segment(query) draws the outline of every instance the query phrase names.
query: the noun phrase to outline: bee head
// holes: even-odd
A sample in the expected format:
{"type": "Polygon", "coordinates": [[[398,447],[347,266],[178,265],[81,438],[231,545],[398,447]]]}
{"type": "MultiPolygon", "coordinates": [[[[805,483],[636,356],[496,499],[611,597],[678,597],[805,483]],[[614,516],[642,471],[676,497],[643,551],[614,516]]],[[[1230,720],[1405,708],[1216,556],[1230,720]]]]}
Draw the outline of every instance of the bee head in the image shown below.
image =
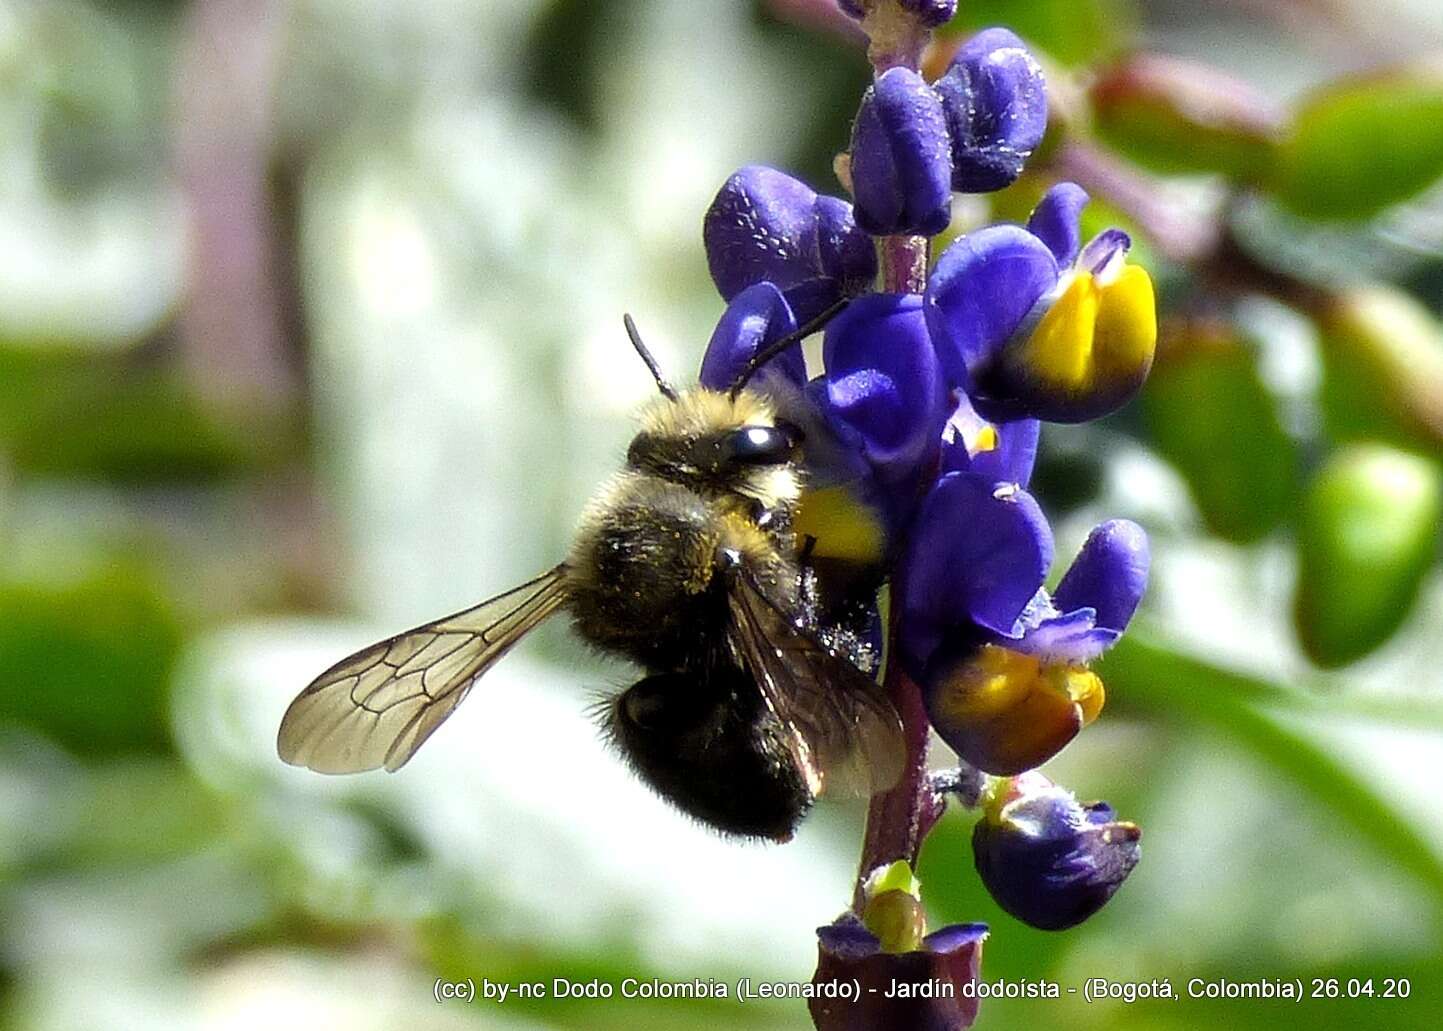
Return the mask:
{"type": "Polygon", "coordinates": [[[709,494],[731,494],[754,500],[766,508],[794,501],[800,493],[799,455],[804,436],[796,426],[776,418],[771,401],[760,392],[745,390],[734,396],[702,387],[682,392],[675,400],[657,400],[643,412],[641,431],[633,438],[627,453],[627,467],[709,494]]]}

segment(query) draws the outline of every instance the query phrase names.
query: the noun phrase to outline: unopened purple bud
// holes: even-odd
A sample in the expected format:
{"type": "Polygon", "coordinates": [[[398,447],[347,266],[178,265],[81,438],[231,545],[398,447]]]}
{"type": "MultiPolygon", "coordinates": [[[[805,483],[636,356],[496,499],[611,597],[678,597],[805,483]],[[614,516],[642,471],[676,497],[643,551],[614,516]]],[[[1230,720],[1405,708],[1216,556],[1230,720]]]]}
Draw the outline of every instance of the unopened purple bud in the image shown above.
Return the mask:
{"type": "Polygon", "coordinates": [[[915,13],[920,23],[929,28],[934,28],[946,23],[955,15],[958,5],[956,0],[900,0],[900,5],[905,9],[915,13]]]}
{"type": "Polygon", "coordinates": [[[728,178],[705,215],[703,234],[710,272],[723,298],[730,300],[747,287],[769,281],[784,293],[799,321],[805,321],[840,298],[864,292],[876,277],[877,259],[871,239],[853,222],[851,206],[836,198],[821,196],[798,180],[773,168],[756,165],[743,168],[728,178]]]}
{"type": "Polygon", "coordinates": [[[881,74],[863,97],[852,135],[851,168],[858,226],[874,235],[909,234],[935,235],[945,229],[950,219],[951,189],[951,146],[941,100],[917,72],[897,66],[881,74]]]}
{"type": "Polygon", "coordinates": [[[1100,802],[1080,804],[1071,793],[1034,772],[997,785],[973,834],[975,864],[986,888],[1003,909],[1029,925],[1046,930],[1062,930],[1082,922],[1103,906],[1124,881],[1140,858],[1140,829],[1133,823],[1116,820],[1112,807],[1100,802]]]}
{"type": "Polygon", "coordinates": [[[958,191],[976,193],[1000,190],[1016,180],[1028,158],[1041,141],[1047,125],[1047,96],[1042,69],[1019,38],[1004,28],[991,28],[976,35],[960,49],[949,68],[934,85],[945,110],[952,149],[952,185],[958,191]]]}

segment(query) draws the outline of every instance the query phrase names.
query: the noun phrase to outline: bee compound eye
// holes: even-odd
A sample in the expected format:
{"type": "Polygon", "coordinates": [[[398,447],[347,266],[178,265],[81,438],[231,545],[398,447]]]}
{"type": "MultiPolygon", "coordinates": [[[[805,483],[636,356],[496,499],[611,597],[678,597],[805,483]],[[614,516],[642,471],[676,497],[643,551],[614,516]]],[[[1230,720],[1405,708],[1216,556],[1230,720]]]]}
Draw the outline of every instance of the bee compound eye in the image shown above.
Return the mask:
{"type": "Polygon", "coordinates": [[[722,460],[729,464],[754,465],[781,464],[790,460],[797,443],[794,433],[787,426],[743,426],[727,434],[721,441],[722,460]]]}

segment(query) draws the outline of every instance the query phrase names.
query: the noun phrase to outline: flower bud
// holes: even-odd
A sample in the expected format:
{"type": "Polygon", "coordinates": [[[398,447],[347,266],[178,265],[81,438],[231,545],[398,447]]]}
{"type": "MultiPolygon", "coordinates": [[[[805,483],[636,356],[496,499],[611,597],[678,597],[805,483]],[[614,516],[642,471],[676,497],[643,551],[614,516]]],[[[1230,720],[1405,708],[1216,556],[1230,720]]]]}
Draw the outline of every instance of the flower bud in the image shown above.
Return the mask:
{"type": "Polygon", "coordinates": [[[1361,445],[1339,452],[1324,465],[1305,495],[1298,527],[1299,575],[1295,608],[1296,625],[1306,652],[1319,665],[1333,667],[1352,662],[1379,646],[1397,630],[1416,602],[1422,582],[1437,555],[1443,523],[1443,478],[1436,467],[1422,457],[1377,445],[1361,445]]]}
{"type": "Polygon", "coordinates": [[[858,226],[874,235],[907,234],[937,235],[949,224],[951,204],[951,159],[947,125],[939,97],[914,70],[896,66],[882,73],[865,93],[853,129],[850,167],[858,226]]]}
{"type": "Polygon", "coordinates": [[[944,109],[952,148],[952,187],[961,192],[978,193],[1003,189],[1018,178],[1027,159],[1043,139],[1047,122],[1047,94],[1042,69],[1017,36],[1003,28],[991,28],[979,33],[960,48],[946,72],[933,84],[944,109]]]}
{"type": "Polygon", "coordinates": [[[1097,418],[1121,406],[1139,389],[1151,368],[1157,333],[1154,293],[1146,271],[1125,261],[1131,239],[1119,229],[1105,230],[1080,250],[1070,268],[1060,266],[1075,250],[1080,191],[1070,184],[1060,184],[1040,204],[1028,229],[998,224],[960,238],[943,253],[928,280],[925,304],[928,324],[950,384],[966,389],[980,414],[993,419],[1033,417],[1056,422],[1078,422],[1097,418]]]}
{"type": "Polygon", "coordinates": [[[1043,930],[1062,930],[1082,922],[1102,907],[1121,885],[1140,858],[1140,830],[1134,823],[1117,821],[1111,807],[1101,802],[1079,804],[1070,791],[1055,785],[1040,774],[1032,773],[995,784],[984,803],[984,814],[973,832],[974,859],[981,879],[999,906],[1021,921],[1043,930]]]}
{"type": "Polygon", "coordinates": [[[1436,449],[1443,446],[1443,328],[1430,310],[1407,292],[1390,286],[1373,285],[1337,292],[1318,317],[1325,373],[1320,402],[1329,434],[1338,439],[1372,438],[1436,449]]]}
{"type": "Polygon", "coordinates": [[[957,8],[957,0],[838,0],[838,7],[846,14],[854,19],[861,20],[881,3],[895,3],[898,8],[914,15],[919,24],[928,28],[934,28],[944,24],[955,15],[957,8]]]}
{"type": "Polygon", "coordinates": [[[869,288],[876,276],[877,260],[873,241],[854,223],[851,206],[838,198],[821,196],[793,177],[766,166],[746,166],[728,179],[705,214],[703,234],[710,272],[722,296],[729,301],[746,288],[760,282],[770,282],[783,292],[800,322],[807,320],[844,296],[853,296],[869,288]]]}
{"type": "Polygon", "coordinates": [[[1145,53],[1132,55],[1104,72],[1090,89],[1095,129],[1110,143],[1134,159],[1163,173],[1220,173],[1254,182],[1267,173],[1283,126],[1282,114],[1271,100],[1247,84],[1207,65],[1167,55],[1145,53]]]}

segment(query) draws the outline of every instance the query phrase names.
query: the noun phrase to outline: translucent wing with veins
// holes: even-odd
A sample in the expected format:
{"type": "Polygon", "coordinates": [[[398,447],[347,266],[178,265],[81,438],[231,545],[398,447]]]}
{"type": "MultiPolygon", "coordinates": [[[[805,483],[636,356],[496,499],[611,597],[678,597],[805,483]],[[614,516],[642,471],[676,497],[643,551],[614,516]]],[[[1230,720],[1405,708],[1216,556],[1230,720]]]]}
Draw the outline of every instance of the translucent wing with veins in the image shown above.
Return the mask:
{"type": "Polygon", "coordinates": [[[390,772],[399,769],[464,699],[474,682],[517,642],[549,616],[566,600],[566,567],[561,564],[545,574],[474,607],[405,632],[371,646],[339,662],[316,679],[293,701],[282,720],[276,746],[283,761],[324,773],[352,773],[384,767],[390,772]]]}
{"type": "Polygon", "coordinates": [[[884,690],[868,675],[842,656],[832,652],[767,596],[764,590],[743,567],[732,571],[729,598],[731,614],[730,638],[737,657],[754,678],[767,704],[788,732],[792,754],[816,795],[826,790],[868,795],[891,788],[900,779],[905,751],[900,718],[884,690]]]}

